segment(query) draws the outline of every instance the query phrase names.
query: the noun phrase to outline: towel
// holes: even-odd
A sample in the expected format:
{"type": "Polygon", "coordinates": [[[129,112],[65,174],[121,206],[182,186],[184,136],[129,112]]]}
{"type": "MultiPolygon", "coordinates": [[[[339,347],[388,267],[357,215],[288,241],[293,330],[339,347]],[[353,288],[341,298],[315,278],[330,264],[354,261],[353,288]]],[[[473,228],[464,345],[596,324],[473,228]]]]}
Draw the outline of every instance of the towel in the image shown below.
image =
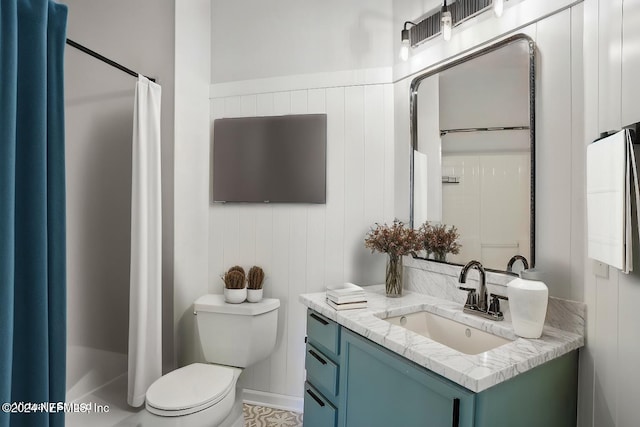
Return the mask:
{"type": "Polygon", "coordinates": [[[345,282],[344,284],[328,285],[326,289],[326,301],[331,307],[337,310],[361,308],[367,307],[367,298],[363,288],[350,282],[345,282]]]}
{"type": "Polygon", "coordinates": [[[636,204],[640,198],[632,137],[630,130],[624,130],[599,140],[588,146],[587,151],[587,218],[588,240],[588,256],[619,269],[626,274],[632,271],[632,234],[631,196],[636,197],[636,204]]]}

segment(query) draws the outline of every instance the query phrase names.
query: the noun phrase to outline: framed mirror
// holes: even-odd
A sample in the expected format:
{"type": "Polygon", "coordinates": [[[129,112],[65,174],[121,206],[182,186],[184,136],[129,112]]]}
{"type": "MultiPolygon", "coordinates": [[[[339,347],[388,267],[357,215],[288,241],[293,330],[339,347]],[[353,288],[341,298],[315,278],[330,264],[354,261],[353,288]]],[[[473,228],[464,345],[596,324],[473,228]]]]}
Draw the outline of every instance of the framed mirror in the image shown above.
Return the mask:
{"type": "Polygon", "coordinates": [[[459,254],[447,254],[446,263],[463,264],[473,259],[480,261],[489,270],[506,271],[510,259],[515,255],[525,256],[532,268],[535,264],[535,44],[526,35],[516,35],[420,75],[412,81],[410,96],[411,125],[410,198],[410,224],[416,228],[427,221],[456,227],[460,236],[458,240],[461,246],[459,254]]]}

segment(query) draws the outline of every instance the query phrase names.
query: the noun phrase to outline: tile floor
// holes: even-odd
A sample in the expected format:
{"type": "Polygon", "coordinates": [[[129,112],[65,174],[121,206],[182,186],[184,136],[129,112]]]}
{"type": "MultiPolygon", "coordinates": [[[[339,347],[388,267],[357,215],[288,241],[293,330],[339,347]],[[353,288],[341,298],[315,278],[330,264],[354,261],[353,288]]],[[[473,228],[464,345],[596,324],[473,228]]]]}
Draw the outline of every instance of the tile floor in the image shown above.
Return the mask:
{"type": "Polygon", "coordinates": [[[244,427],[302,427],[302,414],[288,411],[265,407],[246,404],[244,404],[243,409],[245,420],[244,427]]]}

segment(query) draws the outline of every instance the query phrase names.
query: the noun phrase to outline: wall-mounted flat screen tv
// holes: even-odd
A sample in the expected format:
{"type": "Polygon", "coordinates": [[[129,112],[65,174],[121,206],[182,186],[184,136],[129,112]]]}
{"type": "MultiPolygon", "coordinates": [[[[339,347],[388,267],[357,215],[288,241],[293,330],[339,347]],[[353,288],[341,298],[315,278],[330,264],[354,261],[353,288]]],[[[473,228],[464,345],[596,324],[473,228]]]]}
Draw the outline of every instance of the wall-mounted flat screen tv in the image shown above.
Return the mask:
{"type": "Polygon", "coordinates": [[[213,202],[326,203],[326,159],[327,119],[326,114],[307,114],[265,117],[225,118],[214,120],[213,141],[213,202]]]}

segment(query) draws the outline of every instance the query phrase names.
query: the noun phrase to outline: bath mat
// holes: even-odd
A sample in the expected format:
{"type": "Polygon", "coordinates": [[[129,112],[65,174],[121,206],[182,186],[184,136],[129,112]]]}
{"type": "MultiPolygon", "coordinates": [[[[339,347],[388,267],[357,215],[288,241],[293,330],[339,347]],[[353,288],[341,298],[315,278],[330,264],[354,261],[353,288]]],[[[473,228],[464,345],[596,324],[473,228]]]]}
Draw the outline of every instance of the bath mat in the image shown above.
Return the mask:
{"type": "Polygon", "coordinates": [[[271,408],[267,407],[244,404],[243,409],[245,422],[244,427],[302,427],[303,415],[299,413],[271,408]]]}

